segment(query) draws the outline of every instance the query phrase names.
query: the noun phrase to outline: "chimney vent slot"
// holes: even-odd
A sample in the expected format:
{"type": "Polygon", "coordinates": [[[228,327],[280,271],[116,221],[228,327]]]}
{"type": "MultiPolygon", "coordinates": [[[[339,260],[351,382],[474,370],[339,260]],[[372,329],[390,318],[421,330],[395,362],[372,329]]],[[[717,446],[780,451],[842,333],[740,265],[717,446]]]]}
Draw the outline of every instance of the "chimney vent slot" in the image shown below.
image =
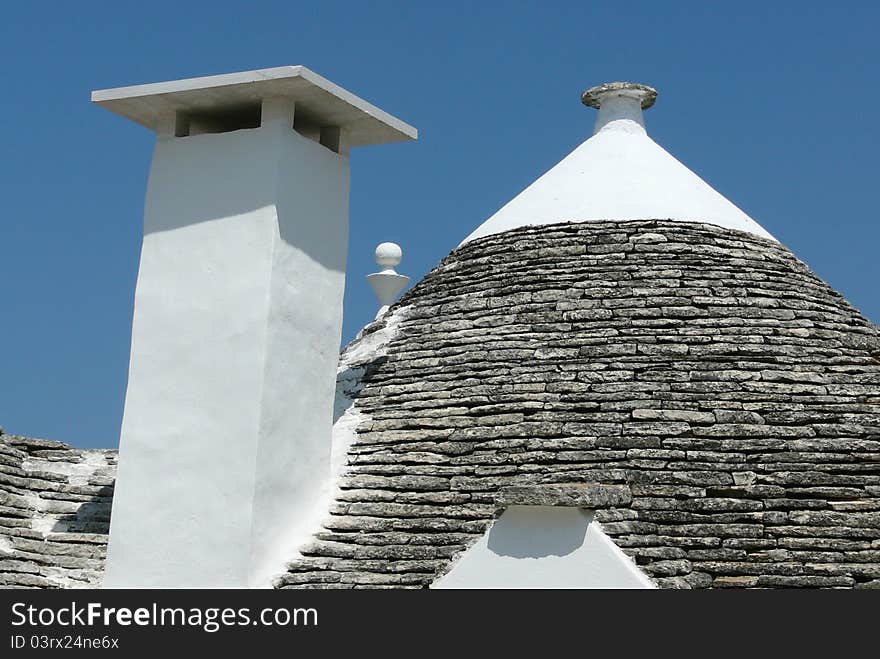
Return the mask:
{"type": "Polygon", "coordinates": [[[341,131],[339,127],[335,126],[322,125],[306,116],[301,113],[297,113],[294,117],[293,129],[300,134],[309,139],[318,143],[336,153],[340,153],[341,143],[341,131]]]}
{"type": "Polygon", "coordinates": [[[242,106],[212,111],[201,111],[186,113],[179,113],[176,134],[178,136],[232,132],[238,130],[259,128],[261,123],[261,104],[251,104],[253,105],[242,106]]]}

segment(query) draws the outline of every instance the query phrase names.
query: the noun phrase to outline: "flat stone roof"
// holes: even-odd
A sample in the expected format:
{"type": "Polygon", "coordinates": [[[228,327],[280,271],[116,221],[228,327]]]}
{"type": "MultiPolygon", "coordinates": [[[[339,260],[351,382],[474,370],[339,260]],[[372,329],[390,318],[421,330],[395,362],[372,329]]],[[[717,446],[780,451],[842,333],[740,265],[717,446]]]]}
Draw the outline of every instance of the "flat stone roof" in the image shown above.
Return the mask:
{"type": "Polygon", "coordinates": [[[272,68],[93,91],[90,101],[151,130],[156,130],[160,117],[172,111],[201,112],[240,108],[258,103],[264,98],[272,96],[288,97],[296,101],[296,114],[313,123],[324,126],[337,126],[345,130],[349,147],[415,140],[418,135],[417,129],[378,108],[303,66],[284,66],[272,68]]]}

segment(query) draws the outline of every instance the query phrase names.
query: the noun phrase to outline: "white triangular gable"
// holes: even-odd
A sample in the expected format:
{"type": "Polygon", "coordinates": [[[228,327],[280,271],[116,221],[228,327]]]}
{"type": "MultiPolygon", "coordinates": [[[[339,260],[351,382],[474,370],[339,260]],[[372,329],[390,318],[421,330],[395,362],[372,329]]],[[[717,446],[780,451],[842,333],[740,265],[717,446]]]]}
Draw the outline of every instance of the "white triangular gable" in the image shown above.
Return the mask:
{"type": "Polygon", "coordinates": [[[541,506],[511,506],[505,510],[483,537],[459,557],[450,571],[433,584],[432,588],[600,588],[645,589],[657,587],[610,539],[595,521],[591,512],[580,508],[541,506]]]}

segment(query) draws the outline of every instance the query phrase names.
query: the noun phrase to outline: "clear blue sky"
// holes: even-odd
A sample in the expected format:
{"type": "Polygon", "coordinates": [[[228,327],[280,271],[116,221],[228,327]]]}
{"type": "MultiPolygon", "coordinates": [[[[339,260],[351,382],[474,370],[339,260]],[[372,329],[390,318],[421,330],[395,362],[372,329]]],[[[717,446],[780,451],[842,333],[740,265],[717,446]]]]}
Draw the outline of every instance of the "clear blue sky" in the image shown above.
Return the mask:
{"type": "Polygon", "coordinates": [[[657,141],[767,228],[874,322],[880,321],[878,176],[880,87],[879,4],[864,2],[392,2],[115,2],[7,2],[0,34],[3,77],[0,249],[0,424],[9,432],[58,439],[82,446],[116,446],[122,411],[145,186],[153,134],[89,103],[89,90],[289,64],[303,64],[419,128],[419,142],[359,149],[352,154],[351,236],[343,338],[349,339],[374,315],[377,305],[363,277],[374,269],[371,250],[382,240],[400,242],[406,255],[399,271],[418,280],[476,226],[590,135],[595,112],[580,105],[579,92],[597,83],[621,79],[648,83],[660,89],[658,104],[645,115],[650,133],[657,141]]]}

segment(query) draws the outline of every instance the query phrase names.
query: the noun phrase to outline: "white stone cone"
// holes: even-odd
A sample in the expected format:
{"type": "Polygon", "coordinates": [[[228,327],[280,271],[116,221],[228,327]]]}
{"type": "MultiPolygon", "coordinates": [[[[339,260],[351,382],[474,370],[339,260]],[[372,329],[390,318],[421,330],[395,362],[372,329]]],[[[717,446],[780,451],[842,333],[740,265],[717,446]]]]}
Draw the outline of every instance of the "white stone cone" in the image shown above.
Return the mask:
{"type": "Polygon", "coordinates": [[[462,244],[475,239],[521,227],[568,222],[647,220],[656,219],[706,223],[747,232],[765,238],[774,239],[766,230],[650,138],[645,129],[643,111],[654,103],[656,91],[648,86],[632,83],[610,83],[587,90],[582,97],[584,104],[599,110],[593,136],[539,178],[470,234],[462,244]]]}

